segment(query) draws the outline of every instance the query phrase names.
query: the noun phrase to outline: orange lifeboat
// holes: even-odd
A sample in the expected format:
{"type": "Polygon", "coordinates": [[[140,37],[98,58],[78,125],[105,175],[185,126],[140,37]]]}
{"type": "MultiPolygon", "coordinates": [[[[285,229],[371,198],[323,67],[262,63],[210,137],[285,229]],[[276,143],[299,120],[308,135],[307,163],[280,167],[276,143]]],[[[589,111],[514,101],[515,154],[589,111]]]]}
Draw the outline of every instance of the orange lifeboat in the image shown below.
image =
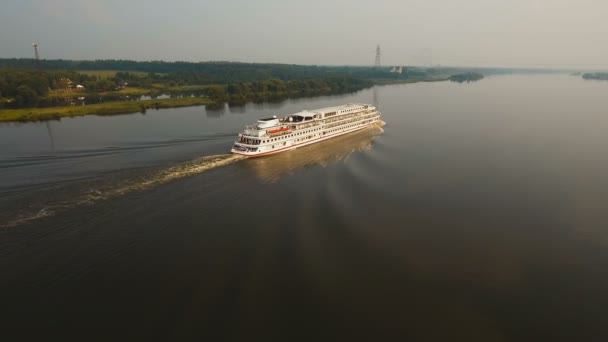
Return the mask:
{"type": "Polygon", "coordinates": [[[286,132],[290,130],[290,128],[288,127],[283,127],[275,129],[271,130],[268,130],[268,133],[271,134],[286,132]]]}

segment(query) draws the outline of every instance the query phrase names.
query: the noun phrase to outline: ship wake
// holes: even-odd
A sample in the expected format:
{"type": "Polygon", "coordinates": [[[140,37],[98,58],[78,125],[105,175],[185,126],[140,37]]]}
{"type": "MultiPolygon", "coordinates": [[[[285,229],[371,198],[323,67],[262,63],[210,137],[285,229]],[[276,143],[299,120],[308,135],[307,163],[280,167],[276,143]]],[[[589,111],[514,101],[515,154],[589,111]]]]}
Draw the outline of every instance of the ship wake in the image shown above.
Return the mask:
{"type": "Polygon", "coordinates": [[[0,227],[5,228],[19,226],[45,217],[52,216],[71,208],[86,205],[92,205],[98,202],[125,195],[129,193],[151,189],[176,180],[203,173],[210,170],[220,168],[246,158],[242,156],[233,154],[223,154],[201,157],[175,166],[146,173],[142,176],[141,171],[134,172],[137,174],[123,177],[119,181],[107,180],[101,180],[89,181],[85,184],[78,184],[75,189],[54,189],[48,190],[49,196],[38,194],[31,194],[15,200],[10,198],[3,199],[0,203],[7,202],[4,207],[8,209],[6,213],[0,213],[0,227]],[[17,210],[11,210],[9,203],[13,203],[17,210]],[[17,212],[16,216],[10,214],[17,212]],[[41,201],[40,197],[46,199],[41,201]]]}

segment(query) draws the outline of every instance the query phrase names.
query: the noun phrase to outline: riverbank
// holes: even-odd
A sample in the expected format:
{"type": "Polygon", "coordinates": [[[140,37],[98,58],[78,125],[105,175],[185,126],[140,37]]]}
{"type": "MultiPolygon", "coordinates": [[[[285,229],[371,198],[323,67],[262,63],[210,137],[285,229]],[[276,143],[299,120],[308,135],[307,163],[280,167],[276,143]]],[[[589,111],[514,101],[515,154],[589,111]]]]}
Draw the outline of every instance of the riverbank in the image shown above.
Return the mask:
{"type": "Polygon", "coordinates": [[[119,60],[91,61],[45,60],[39,62],[29,59],[0,59],[0,122],[49,120],[73,116],[123,114],[145,111],[150,108],[164,108],[211,104],[219,106],[226,102],[240,105],[249,102],[271,101],[276,102],[289,98],[309,97],[351,93],[377,85],[401,84],[446,81],[453,75],[467,70],[457,68],[400,67],[398,74],[390,67],[330,66],[212,62],[191,63],[185,62],[164,62],[160,61],[140,62],[119,60]],[[176,99],[154,100],[167,95],[176,99]]]}
{"type": "Polygon", "coordinates": [[[449,80],[453,82],[461,83],[468,82],[466,83],[478,81],[484,78],[484,75],[480,73],[468,72],[466,73],[462,73],[453,75],[449,77],[449,80]]]}
{"type": "MultiPolygon", "coordinates": [[[[163,99],[106,101],[108,102],[85,105],[60,106],[36,108],[0,109],[0,122],[26,122],[50,120],[57,120],[61,118],[89,115],[109,115],[141,113],[149,109],[171,108],[206,105],[216,105],[225,101],[239,103],[246,102],[258,97],[267,98],[276,97],[281,98],[296,97],[315,93],[314,91],[298,94],[274,91],[276,93],[231,94],[220,94],[221,100],[205,97],[191,96],[163,99]]],[[[374,79],[366,86],[375,85],[405,84],[423,82],[436,82],[447,81],[449,77],[435,77],[429,78],[395,79],[391,80],[383,79],[374,79]]],[[[162,89],[161,93],[195,93],[221,87],[216,85],[204,85],[200,86],[181,86],[169,87],[162,89]]],[[[159,93],[159,88],[148,89],[133,88],[119,91],[122,96],[127,95],[139,96],[159,93]]],[[[331,89],[324,89],[317,94],[320,95],[331,93],[331,89]]],[[[106,96],[111,93],[105,93],[106,96]]]]}
{"type": "Polygon", "coordinates": [[[127,114],[140,112],[144,112],[149,109],[172,108],[215,104],[216,103],[208,98],[198,97],[183,97],[181,98],[157,99],[134,101],[118,101],[80,106],[64,106],[58,107],[36,108],[8,109],[0,110],[0,122],[20,122],[50,120],[59,119],[65,117],[72,117],[88,115],[106,115],[127,114]]]}
{"type": "Polygon", "coordinates": [[[400,79],[372,79],[371,81],[376,85],[381,85],[402,84],[406,84],[426,82],[440,82],[449,80],[449,79],[448,75],[444,77],[430,78],[422,78],[400,79]]]}
{"type": "MultiPolygon", "coordinates": [[[[89,115],[109,115],[142,113],[149,109],[173,108],[206,105],[220,105],[226,102],[233,104],[242,104],[251,101],[294,98],[295,97],[306,97],[346,93],[368,88],[373,84],[369,83],[364,87],[333,92],[331,88],[318,88],[321,90],[315,91],[309,89],[304,92],[267,92],[225,94],[223,86],[184,86],[165,89],[164,93],[183,93],[183,97],[160,99],[138,100],[110,100],[100,103],[81,105],[21,108],[17,109],[0,109],[0,122],[31,122],[49,120],[57,120],[62,118],[89,115]],[[208,92],[212,97],[206,95],[198,96],[188,94],[196,93],[201,90],[215,90],[215,92],[208,92]]],[[[159,93],[153,92],[133,94],[135,96],[154,95],[159,93]]],[[[136,92],[140,89],[132,89],[136,92]]]]}

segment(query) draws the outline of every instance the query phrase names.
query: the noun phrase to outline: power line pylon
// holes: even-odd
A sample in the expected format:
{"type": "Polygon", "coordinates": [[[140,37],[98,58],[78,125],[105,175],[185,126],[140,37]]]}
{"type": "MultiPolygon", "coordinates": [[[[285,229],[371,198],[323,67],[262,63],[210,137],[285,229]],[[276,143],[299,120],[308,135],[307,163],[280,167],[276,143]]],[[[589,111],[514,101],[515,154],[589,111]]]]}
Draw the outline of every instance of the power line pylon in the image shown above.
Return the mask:
{"type": "Polygon", "coordinates": [[[38,44],[37,43],[33,43],[32,46],[34,47],[35,57],[36,60],[40,60],[39,59],[38,44]]]}
{"type": "Polygon", "coordinates": [[[380,58],[381,56],[381,52],[380,45],[377,45],[376,52],[375,63],[375,67],[378,68],[381,66],[381,62],[380,58]]]}
{"type": "Polygon", "coordinates": [[[37,43],[33,43],[32,46],[34,47],[35,59],[35,64],[37,69],[40,69],[40,61],[38,49],[38,45],[37,43]]]}

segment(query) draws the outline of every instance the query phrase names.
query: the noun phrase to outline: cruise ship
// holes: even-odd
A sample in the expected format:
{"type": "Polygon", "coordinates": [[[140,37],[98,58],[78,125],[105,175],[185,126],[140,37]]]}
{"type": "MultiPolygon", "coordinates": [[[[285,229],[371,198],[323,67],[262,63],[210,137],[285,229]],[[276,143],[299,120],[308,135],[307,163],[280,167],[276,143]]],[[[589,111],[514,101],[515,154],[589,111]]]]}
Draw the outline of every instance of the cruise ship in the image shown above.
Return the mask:
{"type": "Polygon", "coordinates": [[[314,110],[306,110],[279,118],[275,116],[258,120],[255,125],[247,126],[238,136],[231,150],[232,153],[248,156],[261,156],[291,150],[362,129],[371,125],[380,123],[380,113],[374,106],[367,104],[346,104],[341,106],[330,107],[314,110]]]}

